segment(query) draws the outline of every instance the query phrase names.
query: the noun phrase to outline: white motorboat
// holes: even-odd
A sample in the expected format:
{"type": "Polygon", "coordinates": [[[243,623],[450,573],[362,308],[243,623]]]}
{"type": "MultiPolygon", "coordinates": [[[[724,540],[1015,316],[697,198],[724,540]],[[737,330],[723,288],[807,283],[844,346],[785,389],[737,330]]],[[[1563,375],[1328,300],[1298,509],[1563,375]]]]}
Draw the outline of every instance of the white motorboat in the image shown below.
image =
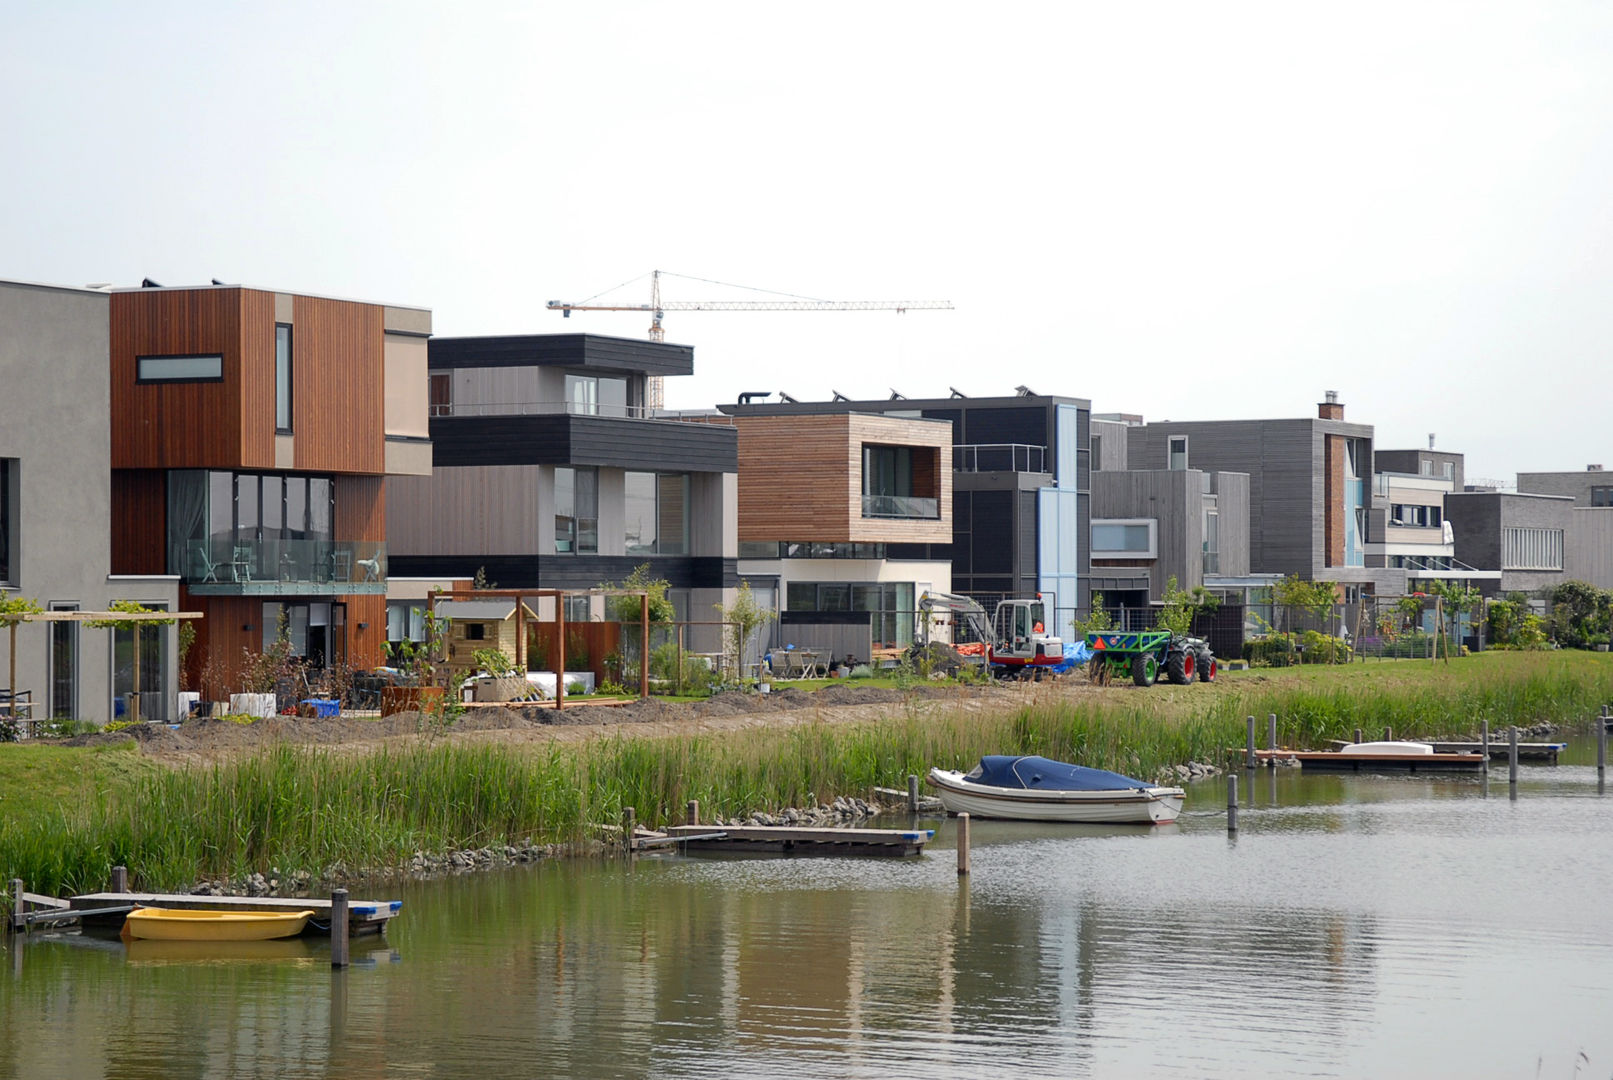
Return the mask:
{"type": "Polygon", "coordinates": [[[1176,787],[1157,787],[1124,775],[1031,756],[988,755],[969,773],[932,768],[927,780],[937,791],[945,809],[952,814],[967,812],[974,817],[1056,822],[1122,824],[1166,824],[1175,820],[1185,800],[1185,791],[1176,787]]]}

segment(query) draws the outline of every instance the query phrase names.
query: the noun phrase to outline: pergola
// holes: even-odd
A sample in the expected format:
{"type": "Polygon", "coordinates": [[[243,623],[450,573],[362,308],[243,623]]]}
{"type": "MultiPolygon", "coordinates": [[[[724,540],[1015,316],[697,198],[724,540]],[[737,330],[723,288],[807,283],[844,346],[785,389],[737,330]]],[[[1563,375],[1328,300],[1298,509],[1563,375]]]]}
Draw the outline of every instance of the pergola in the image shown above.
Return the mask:
{"type": "MultiPolygon", "coordinates": [[[[151,622],[161,623],[203,618],[205,614],[198,612],[47,611],[0,613],[0,622],[9,626],[9,671],[7,684],[13,720],[17,718],[17,695],[16,676],[17,654],[17,631],[20,624],[26,622],[59,622],[106,623],[105,629],[116,631],[121,623],[151,622]]],[[[134,649],[133,664],[134,691],[131,720],[139,721],[140,634],[135,633],[133,645],[134,649]]]]}
{"type": "Polygon", "coordinates": [[[438,600],[457,601],[484,599],[514,599],[516,606],[518,662],[523,672],[527,669],[526,598],[550,598],[554,599],[557,647],[554,660],[556,680],[554,707],[558,711],[564,707],[565,687],[565,598],[569,596],[636,596],[640,598],[641,647],[640,652],[640,698],[649,697],[649,590],[595,588],[570,590],[550,589],[480,589],[436,590],[428,595],[428,612],[435,618],[435,606],[438,600]]]}

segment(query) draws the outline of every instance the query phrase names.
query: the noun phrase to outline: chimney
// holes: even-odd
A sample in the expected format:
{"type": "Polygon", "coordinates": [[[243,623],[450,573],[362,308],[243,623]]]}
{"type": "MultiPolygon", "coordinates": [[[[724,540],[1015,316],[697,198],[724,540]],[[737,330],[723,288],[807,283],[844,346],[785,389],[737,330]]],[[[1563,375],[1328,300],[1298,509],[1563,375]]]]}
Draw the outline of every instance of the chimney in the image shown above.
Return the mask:
{"type": "Polygon", "coordinates": [[[1344,420],[1344,406],[1338,402],[1338,392],[1333,390],[1327,390],[1324,395],[1325,399],[1323,403],[1318,403],[1318,418],[1325,420],[1344,420]]]}
{"type": "Polygon", "coordinates": [[[1428,449],[1432,452],[1435,448],[1435,433],[1428,433],[1428,449]]]}

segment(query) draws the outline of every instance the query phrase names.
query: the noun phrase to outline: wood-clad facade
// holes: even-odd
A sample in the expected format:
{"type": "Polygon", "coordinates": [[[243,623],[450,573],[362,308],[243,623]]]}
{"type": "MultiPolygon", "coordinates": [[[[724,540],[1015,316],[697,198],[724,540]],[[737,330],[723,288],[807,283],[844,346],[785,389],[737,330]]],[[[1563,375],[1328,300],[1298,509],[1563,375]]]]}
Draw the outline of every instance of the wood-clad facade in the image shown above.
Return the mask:
{"type": "Polygon", "coordinates": [[[423,340],[431,333],[429,311],[231,286],[125,289],[110,295],[111,440],[113,572],[178,575],[186,608],[205,612],[190,659],[194,679],[211,656],[214,670],[232,681],[245,652],[262,648],[266,623],[287,611],[310,659],[373,668],[384,661],[387,569],[385,479],[390,461],[407,462],[407,473],[430,467],[423,340]],[[389,441],[408,445],[408,453],[389,455],[389,441]],[[421,386],[403,385],[409,373],[416,372],[421,386]]]}
{"type": "Polygon", "coordinates": [[[946,544],[952,540],[951,424],[844,412],[838,415],[737,417],[734,422],[739,434],[739,538],[747,542],[792,541],[946,544]],[[865,451],[866,447],[896,447],[910,453],[912,492],[925,516],[877,516],[866,509],[865,451]]]}

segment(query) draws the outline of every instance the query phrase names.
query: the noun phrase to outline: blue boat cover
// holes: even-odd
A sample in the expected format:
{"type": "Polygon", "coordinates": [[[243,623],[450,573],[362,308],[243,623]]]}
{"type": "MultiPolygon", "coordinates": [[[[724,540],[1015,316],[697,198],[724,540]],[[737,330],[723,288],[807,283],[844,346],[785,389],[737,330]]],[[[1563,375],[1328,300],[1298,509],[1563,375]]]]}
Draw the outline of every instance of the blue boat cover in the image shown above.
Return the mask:
{"type": "Polygon", "coordinates": [[[1074,765],[1034,756],[987,755],[981,758],[980,763],[964,777],[965,781],[993,787],[1032,790],[1103,791],[1146,788],[1150,786],[1142,781],[1113,772],[1074,765]]]}

